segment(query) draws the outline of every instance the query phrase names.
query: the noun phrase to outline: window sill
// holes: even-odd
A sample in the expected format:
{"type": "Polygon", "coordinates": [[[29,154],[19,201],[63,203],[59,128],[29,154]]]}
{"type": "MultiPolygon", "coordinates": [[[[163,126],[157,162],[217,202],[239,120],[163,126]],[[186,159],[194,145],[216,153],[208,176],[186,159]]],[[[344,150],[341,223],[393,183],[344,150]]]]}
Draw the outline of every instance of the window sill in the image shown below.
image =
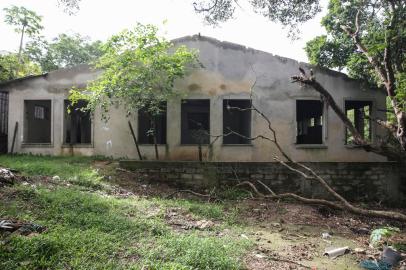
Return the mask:
{"type": "Polygon", "coordinates": [[[225,147],[231,147],[229,146],[234,147],[252,147],[255,145],[251,144],[224,144],[223,142],[222,146],[225,147]]]}
{"type": "Polygon", "coordinates": [[[52,148],[55,146],[51,143],[22,143],[21,147],[24,148],[52,148]]]}
{"type": "MultiPolygon", "coordinates": [[[[180,146],[196,146],[196,147],[200,145],[198,144],[196,144],[190,143],[192,144],[180,144],[180,146]]],[[[208,146],[211,144],[206,143],[204,144],[200,144],[202,146],[208,146]]]]}
{"type": "Polygon", "coordinates": [[[326,149],[328,148],[327,145],[323,144],[295,144],[295,147],[298,149],[326,149]]]}
{"type": "Polygon", "coordinates": [[[345,144],[345,146],[344,144],[345,148],[350,149],[363,149],[363,146],[359,145],[351,144],[345,144]]]}
{"type": "Polygon", "coordinates": [[[65,148],[94,148],[94,145],[92,144],[64,144],[60,147],[65,148]]]}
{"type": "MultiPolygon", "coordinates": [[[[154,144],[140,143],[137,144],[140,146],[154,146],[154,144]]],[[[157,146],[165,146],[168,144],[157,144],[157,146]]]]}

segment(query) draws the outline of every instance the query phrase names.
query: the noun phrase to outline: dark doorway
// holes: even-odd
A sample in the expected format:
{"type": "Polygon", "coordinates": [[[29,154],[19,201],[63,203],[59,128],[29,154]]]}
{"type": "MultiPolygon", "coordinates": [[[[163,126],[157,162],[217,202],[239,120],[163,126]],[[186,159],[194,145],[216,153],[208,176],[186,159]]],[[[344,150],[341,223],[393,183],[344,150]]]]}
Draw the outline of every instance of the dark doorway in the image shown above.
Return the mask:
{"type": "Polygon", "coordinates": [[[8,149],[8,92],[0,92],[0,153],[7,153],[8,149]]]}

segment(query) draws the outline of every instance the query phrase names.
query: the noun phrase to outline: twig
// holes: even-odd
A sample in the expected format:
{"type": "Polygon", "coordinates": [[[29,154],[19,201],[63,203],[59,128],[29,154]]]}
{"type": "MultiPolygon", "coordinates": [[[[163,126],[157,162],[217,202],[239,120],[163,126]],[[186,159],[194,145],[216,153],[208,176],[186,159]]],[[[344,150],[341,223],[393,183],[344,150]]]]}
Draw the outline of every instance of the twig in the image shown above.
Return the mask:
{"type": "Polygon", "coordinates": [[[263,181],[257,180],[257,182],[263,186],[263,187],[269,191],[271,195],[276,195],[276,193],[271,189],[269,189],[271,188],[262,182],[263,181]]]}
{"type": "Polygon", "coordinates": [[[214,198],[209,194],[204,194],[198,193],[192,190],[179,190],[175,191],[164,197],[167,199],[170,198],[179,193],[188,193],[199,197],[210,198],[208,199],[214,198]]]}

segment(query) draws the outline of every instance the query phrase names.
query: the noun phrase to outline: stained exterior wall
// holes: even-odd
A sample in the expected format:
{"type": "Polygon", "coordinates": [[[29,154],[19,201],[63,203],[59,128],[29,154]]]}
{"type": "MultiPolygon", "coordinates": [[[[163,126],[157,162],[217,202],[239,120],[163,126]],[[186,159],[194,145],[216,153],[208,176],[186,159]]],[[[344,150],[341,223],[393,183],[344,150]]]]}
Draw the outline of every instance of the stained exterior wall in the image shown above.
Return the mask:
{"type": "MultiPolygon", "coordinates": [[[[223,134],[223,99],[248,99],[251,88],[255,82],[253,101],[257,107],[272,119],[280,143],[287,152],[298,161],[339,161],[358,162],[385,161],[382,157],[357,149],[345,147],[345,129],[342,123],[331,109],[326,107],[323,117],[324,124],[323,145],[311,146],[296,145],[296,99],[320,99],[319,94],[312,90],[290,82],[290,76],[298,73],[298,66],[307,67],[305,64],[241,46],[204,37],[193,36],[174,40],[175,44],[181,44],[199,50],[199,56],[204,68],[193,70],[189,76],[176,82],[176,88],[185,92],[187,99],[210,99],[210,130],[213,135],[223,134]]],[[[90,70],[84,65],[73,69],[52,72],[47,75],[20,81],[2,86],[0,88],[10,92],[9,130],[13,130],[17,120],[20,124],[16,148],[17,152],[25,152],[57,155],[62,154],[107,155],[105,156],[136,158],[137,155],[124,112],[119,108],[111,108],[109,122],[105,123],[100,120],[100,114],[95,113],[92,126],[92,144],[85,147],[63,147],[63,103],[71,86],[84,87],[88,81],[95,78],[98,73],[90,70]],[[52,99],[52,143],[48,145],[24,145],[22,130],[24,124],[23,105],[25,99],[52,99]]],[[[386,115],[376,110],[385,108],[385,94],[379,90],[363,89],[359,82],[349,79],[344,75],[333,71],[314,69],[317,80],[330,92],[343,109],[345,99],[369,100],[373,102],[372,116],[384,119],[386,115]]],[[[249,145],[223,145],[219,138],[210,149],[203,147],[204,158],[217,161],[271,161],[273,156],[280,153],[266,141],[258,140],[249,145]]],[[[197,146],[181,145],[181,100],[168,100],[167,115],[167,144],[158,147],[162,159],[173,160],[196,160],[198,156],[197,146]]],[[[252,135],[268,134],[267,125],[259,116],[252,113],[252,135]]],[[[154,159],[154,148],[150,145],[141,145],[141,152],[147,159],[154,159]]],[[[137,135],[137,113],[130,119],[137,135]]],[[[374,139],[382,132],[375,126],[372,131],[374,139]]],[[[9,147],[13,136],[9,135],[9,147]]]]}

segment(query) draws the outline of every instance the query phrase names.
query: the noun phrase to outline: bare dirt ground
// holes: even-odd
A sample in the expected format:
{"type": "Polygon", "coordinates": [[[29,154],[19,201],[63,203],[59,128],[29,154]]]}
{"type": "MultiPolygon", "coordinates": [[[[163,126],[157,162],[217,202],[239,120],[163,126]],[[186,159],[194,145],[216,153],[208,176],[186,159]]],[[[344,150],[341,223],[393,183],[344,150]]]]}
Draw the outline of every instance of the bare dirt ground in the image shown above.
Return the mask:
{"type": "MultiPolygon", "coordinates": [[[[361,269],[359,265],[360,261],[370,258],[380,259],[381,250],[369,247],[369,239],[371,230],[385,226],[394,226],[399,228],[404,232],[396,236],[406,243],[406,235],[404,231],[406,225],[398,222],[358,216],[324,207],[306,205],[294,202],[281,202],[252,199],[224,201],[225,206],[239,209],[239,219],[246,229],[246,233],[240,235],[255,242],[255,247],[244,259],[247,268],[252,270],[271,269],[326,269],[330,270],[355,269],[361,269]],[[323,255],[326,249],[349,246],[349,252],[342,256],[332,259],[323,255]],[[330,235],[323,239],[322,233],[327,233],[330,235]]],[[[114,181],[123,189],[138,195],[147,197],[154,196],[164,197],[173,193],[176,189],[167,185],[149,181],[146,177],[123,171],[116,171],[114,181]]],[[[173,209],[166,213],[168,222],[176,230],[180,231],[199,226],[188,213],[177,209],[173,209]]],[[[189,194],[179,193],[176,198],[190,198],[206,200],[189,194]]],[[[210,226],[216,224],[217,220],[209,220],[210,226]]],[[[228,233],[220,230],[216,234],[228,233]]],[[[404,269],[400,266],[392,269],[404,269]]]]}

